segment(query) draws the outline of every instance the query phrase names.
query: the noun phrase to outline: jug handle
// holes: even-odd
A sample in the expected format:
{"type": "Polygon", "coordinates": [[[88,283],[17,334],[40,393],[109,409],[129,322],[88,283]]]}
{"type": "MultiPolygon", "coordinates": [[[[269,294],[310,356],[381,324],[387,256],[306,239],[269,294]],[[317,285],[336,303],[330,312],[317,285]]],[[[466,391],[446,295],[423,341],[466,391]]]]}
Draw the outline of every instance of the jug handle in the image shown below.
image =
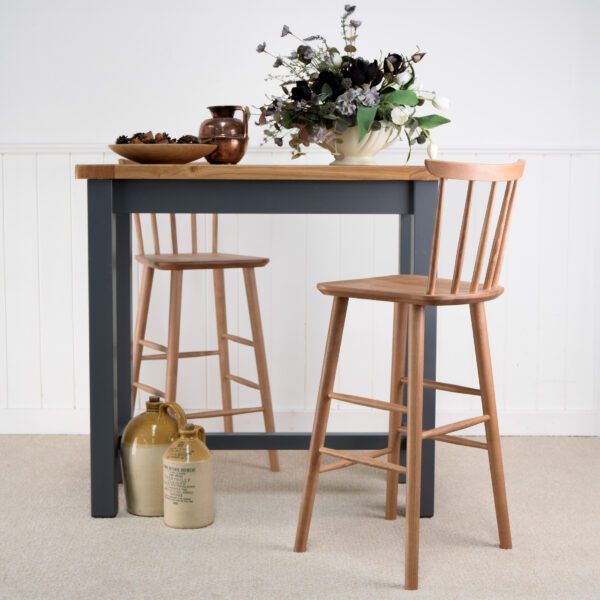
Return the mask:
{"type": "Polygon", "coordinates": [[[204,428],[201,426],[197,426],[197,433],[199,438],[202,442],[202,443],[206,445],[206,434],[204,428]]]}
{"type": "Polygon", "coordinates": [[[181,406],[174,402],[169,403],[165,402],[159,405],[159,412],[165,412],[171,409],[175,414],[178,426],[180,428],[187,423],[187,418],[185,412],[181,406]]]}
{"type": "Polygon", "coordinates": [[[248,137],[248,126],[249,114],[249,110],[247,106],[235,106],[235,111],[240,110],[243,114],[243,137],[246,138],[248,137]]]}

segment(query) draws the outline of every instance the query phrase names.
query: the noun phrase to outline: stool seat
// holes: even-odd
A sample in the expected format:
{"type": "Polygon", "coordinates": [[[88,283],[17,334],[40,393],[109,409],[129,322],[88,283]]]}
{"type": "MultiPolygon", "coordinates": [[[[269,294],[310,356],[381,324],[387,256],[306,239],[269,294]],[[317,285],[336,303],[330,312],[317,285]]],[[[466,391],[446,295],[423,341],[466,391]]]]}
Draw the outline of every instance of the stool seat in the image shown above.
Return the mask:
{"type": "Polygon", "coordinates": [[[270,263],[268,258],[248,256],[224,253],[196,253],[164,254],[160,254],[149,254],[134,256],[137,261],[151,268],[161,270],[221,269],[236,268],[247,268],[262,267],[270,263]]]}
{"type": "Polygon", "coordinates": [[[319,283],[317,287],[324,295],[405,303],[416,305],[452,305],[471,304],[493,299],[499,296],[504,292],[504,288],[500,286],[493,286],[488,289],[479,289],[475,292],[469,292],[471,282],[460,282],[457,292],[451,293],[452,279],[437,278],[435,294],[427,294],[429,277],[418,275],[392,275],[340,281],[319,283]]]}

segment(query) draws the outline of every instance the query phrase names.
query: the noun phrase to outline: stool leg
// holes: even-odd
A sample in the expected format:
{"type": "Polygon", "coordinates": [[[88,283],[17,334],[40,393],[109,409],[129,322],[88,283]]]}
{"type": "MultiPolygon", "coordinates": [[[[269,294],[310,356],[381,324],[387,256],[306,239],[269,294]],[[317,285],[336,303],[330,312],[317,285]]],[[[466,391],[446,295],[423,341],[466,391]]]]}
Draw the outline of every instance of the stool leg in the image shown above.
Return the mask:
{"type": "MultiPolygon", "coordinates": [[[[390,403],[402,404],[404,386],[401,379],[404,375],[405,368],[408,312],[408,306],[404,304],[394,303],[394,312],[391,377],[390,392],[390,403]]],[[[402,423],[402,414],[390,410],[389,419],[389,425],[388,446],[390,450],[388,461],[398,465],[400,461],[400,449],[401,435],[398,430],[402,423]]],[[[398,474],[393,471],[388,471],[386,487],[386,509],[385,518],[390,521],[397,518],[398,474]]]]}
{"type": "Polygon", "coordinates": [[[421,475],[422,422],[423,377],[424,365],[424,306],[411,306],[409,313],[409,345],[408,368],[408,409],[407,432],[407,473],[406,496],[406,527],[405,550],[405,590],[416,590],[418,586],[420,499],[421,475]]]}
{"type": "Polygon", "coordinates": [[[348,298],[335,297],[333,303],[326,346],[319,390],[309,453],[309,459],[298,523],[294,548],[295,552],[306,552],[307,541],[315,496],[318,482],[320,463],[320,449],[324,443],[331,402],[329,395],[332,391],[338,362],[348,302],[348,298]]]}
{"type": "Polygon", "coordinates": [[[485,310],[483,302],[470,305],[471,316],[482,402],[483,413],[491,417],[485,424],[486,437],[488,446],[488,453],[499,537],[500,547],[504,549],[512,549],[512,544],[503,466],[492,370],[485,310]]]}
{"type": "MultiPolygon", "coordinates": [[[[254,268],[247,268],[243,270],[249,313],[255,356],[265,428],[266,432],[275,432],[275,427],[265,347],[254,268]]],[[[275,472],[280,470],[277,450],[269,450],[270,469],[275,472]]]]}
{"type": "MultiPolygon", "coordinates": [[[[132,356],[132,380],[135,384],[139,381],[143,348],[139,342],[144,338],[147,324],[151,294],[154,272],[153,268],[143,266],[141,286],[137,309],[136,322],[133,339],[132,356]]],[[[137,388],[132,385],[132,415],[135,407],[137,388]]]]}
{"type": "MultiPolygon", "coordinates": [[[[213,272],[213,280],[215,299],[216,323],[218,342],[222,405],[224,410],[232,409],[231,386],[230,380],[226,377],[230,372],[228,340],[223,337],[227,332],[226,301],[225,296],[224,269],[215,269],[213,272]]],[[[223,416],[224,420],[224,432],[233,432],[233,419],[231,415],[223,416]]]]}
{"type": "Polygon", "coordinates": [[[182,294],[182,285],[183,271],[174,269],[171,273],[170,289],[168,340],[166,364],[166,379],[165,398],[166,402],[175,402],[177,385],[180,329],[182,294]]]}

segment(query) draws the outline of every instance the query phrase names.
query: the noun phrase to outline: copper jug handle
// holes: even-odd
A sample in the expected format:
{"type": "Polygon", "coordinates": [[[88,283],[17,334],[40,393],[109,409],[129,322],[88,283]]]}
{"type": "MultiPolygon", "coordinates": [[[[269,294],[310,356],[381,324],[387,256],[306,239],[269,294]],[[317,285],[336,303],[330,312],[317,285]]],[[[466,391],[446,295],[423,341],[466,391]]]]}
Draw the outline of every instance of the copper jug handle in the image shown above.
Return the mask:
{"type": "Polygon", "coordinates": [[[238,110],[242,112],[243,114],[243,135],[244,139],[248,138],[248,127],[249,115],[249,111],[247,106],[235,106],[234,108],[234,112],[238,110]]]}
{"type": "Polygon", "coordinates": [[[170,408],[174,412],[177,421],[178,429],[181,429],[187,422],[187,418],[185,413],[182,407],[175,402],[164,402],[159,405],[159,412],[163,411],[167,412],[170,408]]]}

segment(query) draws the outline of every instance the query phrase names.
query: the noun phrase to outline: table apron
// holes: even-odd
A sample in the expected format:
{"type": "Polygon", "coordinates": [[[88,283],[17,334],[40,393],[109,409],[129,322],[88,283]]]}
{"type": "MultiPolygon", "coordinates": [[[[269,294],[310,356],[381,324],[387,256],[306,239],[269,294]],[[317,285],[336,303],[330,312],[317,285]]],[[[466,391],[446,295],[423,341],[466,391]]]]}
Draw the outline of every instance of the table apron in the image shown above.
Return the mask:
{"type": "MultiPolygon", "coordinates": [[[[114,180],[113,185],[113,211],[117,213],[182,213],[201,212],[206,213],[297,214],[409,214],[413,212],[412,199],[414,195],[414,182],[400,181],[272,181],[254,180],[250,181],[192,180],[114,180]]],[[[92,188],[98,182],[90,180],[89,184],[92,188]]]]}

